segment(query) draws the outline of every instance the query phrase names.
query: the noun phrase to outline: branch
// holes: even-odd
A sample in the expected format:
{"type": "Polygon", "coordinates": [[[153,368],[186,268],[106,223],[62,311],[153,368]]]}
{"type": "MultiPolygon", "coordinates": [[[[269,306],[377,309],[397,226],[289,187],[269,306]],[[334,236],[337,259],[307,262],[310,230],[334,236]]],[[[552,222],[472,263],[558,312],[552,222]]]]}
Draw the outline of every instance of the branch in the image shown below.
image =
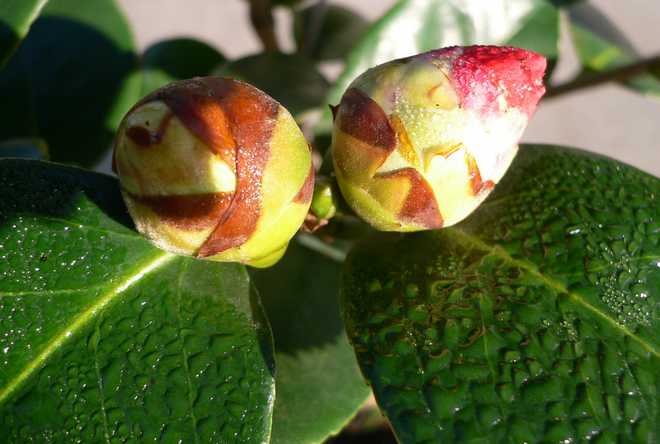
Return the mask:
{"type": "Polygon", "coordinates": [[[549,87],[544,98],[553,98],[578,90],[592,87],[611,82],[619,82],[624,81],[645,73],[650,70],[655,69],[660,69],[660,55],[656,55],[633,63],[609,70],[578,78],[578,79],[561,84],[554,87],[549,87]]]}
{"type": "Polygon", "coordinates": [[[279,51],[279,47],[274,28],[274,20],[272,12],[272,6],[270,0],[249,0],[250,4],[250,17],[252,25],[263,46],[264,50],[271,52],[279,51]]]}

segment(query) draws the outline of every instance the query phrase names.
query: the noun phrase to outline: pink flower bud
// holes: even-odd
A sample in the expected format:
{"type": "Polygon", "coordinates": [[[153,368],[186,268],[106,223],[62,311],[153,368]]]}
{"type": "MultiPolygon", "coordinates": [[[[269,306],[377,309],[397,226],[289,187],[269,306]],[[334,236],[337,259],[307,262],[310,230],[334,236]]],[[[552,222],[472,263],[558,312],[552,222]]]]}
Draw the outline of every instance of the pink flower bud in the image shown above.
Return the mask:
{"type": "Polygon", "coordinates": [[[346,200],[358,214],[378,229],[388,231],[415,231],[450,226],[465,218],[484,200],[504,174],[517,152],[517,144],[545,89],[542,82],[546,64],[544,57],[531,51],[511,47],[472,46],[445,48],[386,63],[369,70],[353,81],[335,110],[332,151],[338,183],[346,200]]]}

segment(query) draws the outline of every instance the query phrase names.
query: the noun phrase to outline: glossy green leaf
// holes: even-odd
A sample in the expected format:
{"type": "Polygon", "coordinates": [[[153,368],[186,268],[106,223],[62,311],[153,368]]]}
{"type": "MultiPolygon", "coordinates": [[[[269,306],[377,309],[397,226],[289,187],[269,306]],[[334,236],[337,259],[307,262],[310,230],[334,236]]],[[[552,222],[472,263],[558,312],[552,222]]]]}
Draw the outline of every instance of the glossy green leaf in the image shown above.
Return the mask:
{"type": "Polygon", "coordinates": [[[244,267],[234,264],[221,264],[180,257],[158,250],[131,229],[115,178],[55,164],[26,160],[0,160],[0,283],[0,426],[3,441],[64,443],[79,442],[229,442],[260,443],[268,441],[274,394],[272,340],[263,312],[244,267]]]}
{"type": "Polygon", "coordinates": [[[201,41],[185,38],[178,38],[159,42],[149,47],[142,56],[142,62],[141,66],[143,71],[142,94],[145,95],[156,89],[161,87],[170,82],[176,80],[208,75],[219,65],[225,62],[225,58],[216,49],[201,41]]]}
{"type": "Polygon", "coordinates": [[[549,146],[525,146],[491,196],[463,223],[441,230],[416,234],[383,236],[359,247],[349,255],[342,285],[342,306],[347,329],[365,376],[370,380],[379,405],[384,410],[402,443],[463,442],[657,442],[660,416],[657,393],[660,386],[660,179],[620,163],[581,151],[549,146]]]}
{"type": "Polygon", "coordinates": [[[360,374],[354,354],[348,342],[339,313],[338,300],[341,264],[320,255],[293,241],[290,245],[284,258],[274,267],[253,272],[253,276],[270,321],[275,342],[275,356],[277,364],[276,386],[277,396],[274,406],[272,444],[303,444],[320,443],[329,435],[339,431],[369,396],[370,391],[360,374]]]}
{"type": "Polygon", "coordinates": [[[316,60],[335,60],[344,58],[368,26],[368,22],[352,10],[339,5],[329,4],[313,4],[294,13],[294,36],[299,52],[306,54],[316,60]]]}
{"type": "Polygon", "coordinates": [[[320,73],[312,61],[300,55],[290,55],[278,53],[263,53],[233,61],[219,69],[216,74],[240,79],[248,82],[269,94],[277,100],[296,117],[306,111],[321,106],[324,102],[328,87],[328,82],[320,73]]]}
{"type": "Polygon", "coordinates": [[[134,53],[134,44],[128,24],[113,0],[51,0],[46,6],[25,39],[0,75],[0,96],[2,100],[0,111],[0,139],[39,137],[48,143],[52,160],[91,165],[108,150],[119,118],[139,97],[139,86],[125,87],[132,73],[137,67],[137,58],[134,53]]]}
{"type": "Polygon", "coordinates": [[[338,103],[343,93],[353,79],[369,68],[387,61],[446,46],[474,44],[512,44],[538,51],[551,58],[556,57],[559,34],[559,17],[557,9],[545,0],[520,0],[512,3],[506,0],[487,1],[477,0],[458,2],[447,0],[400,0],[387,13],[367,30],[348,56],[346,68],[329,93],[329,103],[338,103]]]}
{"type": "Polygon", "coordinates": [[[1,69],[15,50],[27,33],[32,23],[48,0],[4,0],[0,5],[0,67],[1,69]]]}
{"type": "MultiPolygon", "coordinates": [[[[584,71],[581,76],[588,76],[596,72],[602,72],[632,63],[639,59],[639,56],[630,42],[612,22],[591,4],[585,3],[573,7],[569,13],[571,34],[578,57],[583,66],[584,71]]],[[[657,97],[660,96],[660,74],[646,73],[625,81],[624,85],[639,92],[657,97]]]]}
{"type": "Polygon", "coordinates": [[[48,148],[45,142],[40,139],[11,139],[1,142],[0,143],[0,158],[25,158],[43,160],[48,160],[48,148]]]}

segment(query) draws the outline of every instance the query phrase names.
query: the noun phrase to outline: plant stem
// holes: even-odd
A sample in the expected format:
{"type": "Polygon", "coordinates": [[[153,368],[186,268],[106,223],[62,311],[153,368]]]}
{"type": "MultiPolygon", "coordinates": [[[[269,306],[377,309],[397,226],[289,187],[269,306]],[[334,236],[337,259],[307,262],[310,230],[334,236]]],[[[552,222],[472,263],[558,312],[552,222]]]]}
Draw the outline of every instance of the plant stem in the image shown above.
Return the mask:
{"type": "Polygon", "coordinates": [[[250,4],[250,17],[252,25],[256,33],[260,40],[265,51],[272,52],[280,51],[274,28],[274,20],[272,10],[272,6],[270,0],[249,0],[250,4]]]}
{"type": "Polygon", "coordinates": [[[296,240],[302,245],[327,257],[337,262],[342,263],[345,261],[346,256],[345,252],[326,243],[317,237],[309,234],[302,233],[297,236],[296,240]]]}
{"type": "Polygon", "coordinates": [[[574,80],[553,87],[549,87],[544,98],[553,98],[582,89],[596,86],[613,81],[618,82],[624,81],[645,73],[653,69],[660,69],[660,55],[656,55],[624,66],[578,78],[574,80]]]}

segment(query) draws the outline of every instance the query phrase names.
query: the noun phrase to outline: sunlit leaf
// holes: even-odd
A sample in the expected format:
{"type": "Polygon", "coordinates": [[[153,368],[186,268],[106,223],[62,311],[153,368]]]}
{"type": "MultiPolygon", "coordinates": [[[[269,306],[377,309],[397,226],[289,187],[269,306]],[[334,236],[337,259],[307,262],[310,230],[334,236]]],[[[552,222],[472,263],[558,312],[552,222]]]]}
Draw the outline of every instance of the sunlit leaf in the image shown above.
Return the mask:
{"type": "Polygon", "coordinates": [[[660,179],[606,158],[570,149],[548,146],[524,146],[501,183],[477,211],[459,225],[431,232],[380,237],[355,249],[348,257],[341,291],[344,318],[362,370],[371,383],[378,403],[392,424],[401,443],[460,442],[656,442],[658,435],[658,367],[660,363],[660,317],[657,312],[660,293],[660,179]]]}
{"type": "Polygon", "coordinates": [[[259,443],[268,442],[274,394],[272,338],[262,309],[243,265],[223,264],[176,256],[157,249],[132,230],[115,178],[34,160],[0,160],[0,297],[0,428],[4,442],[90,443],[95,442],[232,442],[259,443]]]}
{"type": "Polygon", "coordinates": [[[4,0],[0,5],[0,69],[4,65],[21,41],[27,34],[32,23],[38,16],[40,11],[48,0],[4,0]]]}

